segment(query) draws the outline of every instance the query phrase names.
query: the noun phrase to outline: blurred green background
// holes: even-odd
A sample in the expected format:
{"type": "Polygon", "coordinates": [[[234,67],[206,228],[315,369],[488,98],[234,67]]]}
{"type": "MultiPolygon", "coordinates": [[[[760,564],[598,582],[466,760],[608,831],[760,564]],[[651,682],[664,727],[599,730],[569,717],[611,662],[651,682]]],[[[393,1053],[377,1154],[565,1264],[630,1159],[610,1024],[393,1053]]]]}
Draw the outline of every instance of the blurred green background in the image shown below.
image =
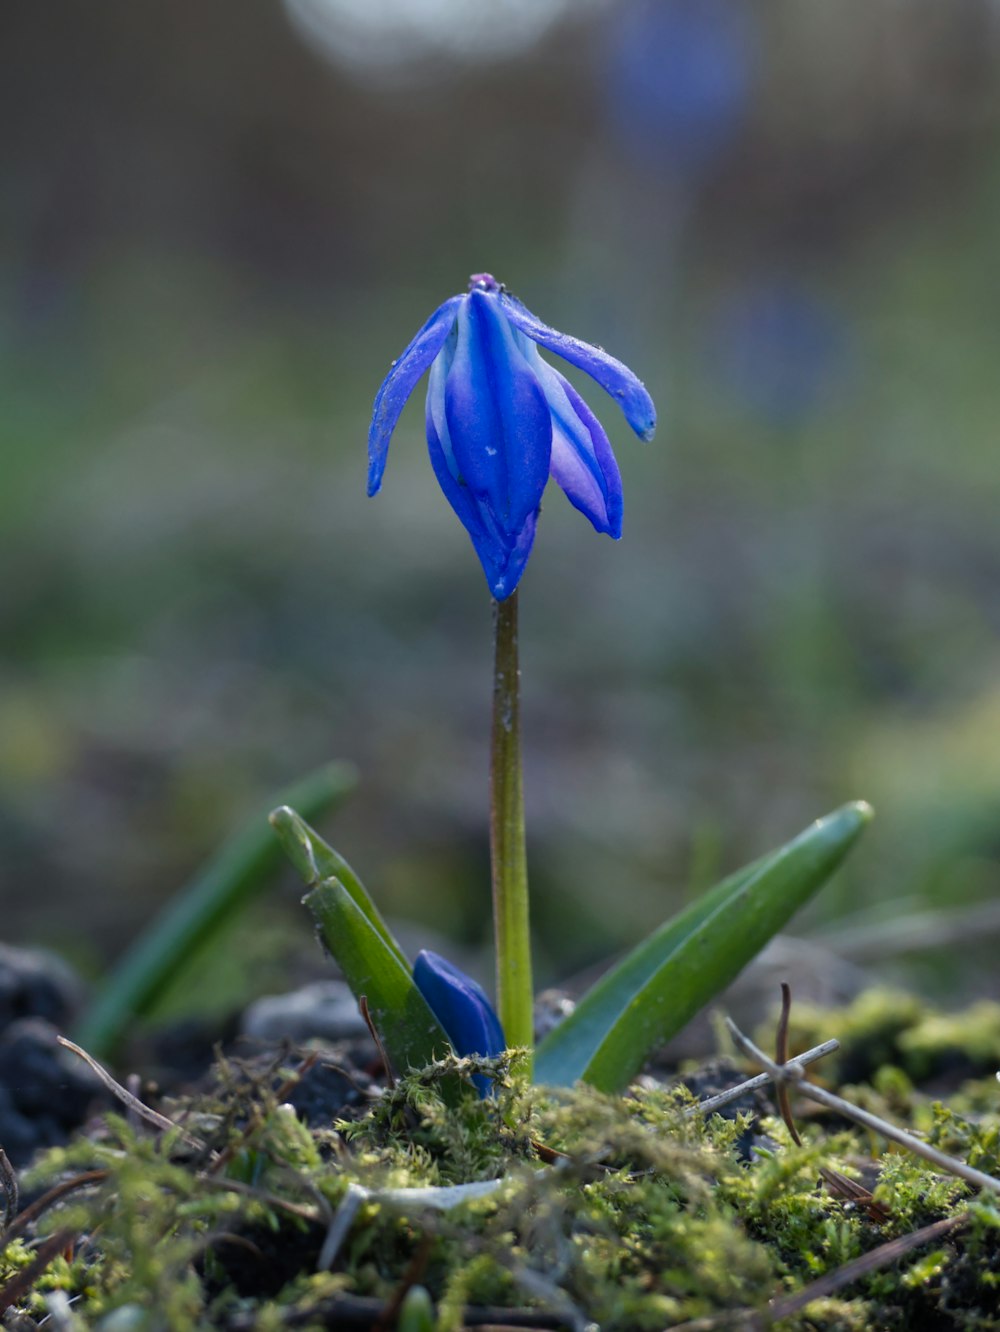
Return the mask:
{"type": "MultiPolygon", "coordinates": [[[[489,944],[486,792],[490,605],[478,565],[427,464],[420,391],[396,434],[383,494],[365,499],[365,438],[371,401],[388,364],[435,305],[487,268],[549,323],[606,346],[643,376],[661,411],[657,440],[641,446],[597,388],[575,377],[615,442],[626,488],[625,539],[613,545],[551,492],[521,596],[529,834],[541,979],[555,980],[634,940],[715,874],[762,852],[845,798],[868,797],[880,816],[866,843],[798,928],[837,937],[848,956],[952,995],[995,985],[1000,869],[1000,502],[997,238],[1000,227],[1000,8],[991,0],[841,0],[836,6],[716,0],[192,0],[138,5],[124,0],[5,5],[0,46],[0,451],[0,896],[4,940],[51,944],[97,975],[232,827],[274,789],[331,756],[354,760],[364,776],[359,796],[326,829],[391,915],[436,929],[473,952],[489,944]],[[917,947],[899,945],[898,916],[909,917],[917,947]]],[[[294,980],[312,946],[290,872],[186,997],[202,1007],[207,986],[232,998],[294,980]]]]}

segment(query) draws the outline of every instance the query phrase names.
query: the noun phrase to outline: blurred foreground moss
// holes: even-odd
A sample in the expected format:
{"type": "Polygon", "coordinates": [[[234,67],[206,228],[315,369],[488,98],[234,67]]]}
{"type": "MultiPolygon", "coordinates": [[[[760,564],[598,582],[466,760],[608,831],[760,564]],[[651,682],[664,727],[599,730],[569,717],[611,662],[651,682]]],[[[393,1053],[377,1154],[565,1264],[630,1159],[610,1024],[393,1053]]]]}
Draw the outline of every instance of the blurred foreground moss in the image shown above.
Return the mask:
{"type": "MultiPolygon", "coordinates": [[[[0,1292],[32,1277],[11,1307],[34,1322],[68,1299],[77,1326],[104,1329],[267,1329],[388,1326],[412,1285],[427,1288],[436,1330],[529,1317],[532,1326],[637,1330],[683,1326],[752,1327],[768,1307],[891,1240],[937,1221],[958,1218],[947,1233],[779,1320],[784,1329],[981,1329],[1000,1323],[1000,1212],[995,1199],[973,1198],[965,1184],[826,1116],[799,1114],[804,1146],[796,1147],[764,1098],[734,1120],[691,1116],[692,1093],[643,1080],[624,1098],[583,1090],[555,1093],[514,1083],[503,1060],[489,1063],[502,1085],[497,1099],[446,1106],[438,1092],[442,1078],[484,1066],[484,1061],[445,1061],[409,1075],[379,1097],[356,1096],[353,1116],[308,1127],[285,1101],[304,1068],[294,1059],[220,1064],[199,1094],[164,1105],[179,1127],[156,1136],[112,1115],[92,1135],[39,1160],[26,1183],[32,1194],[95,1170],[9,1241],[0,1258],[0,1292]],[[885,1222],[831,1195],[819,1177],[827,1166],[863,1182],[889,1212],[885,1222]],[[439,1209],[430,1194],[398,1194],[500,1179],[494,1192],[439,1209]],[[59,1256],[32,1276],[35,1248],[54,1233],[64,1237],[59,1256]]],[[[841,1064],[822,1063],[813,1074],[990,1172],[1000,1163],[995,1067],[1000,1060],[1000,1010],[983,1004],[964,1018],[946,1019],[906,996],[871,995],[842,1012],[797,1014],[796,1039],[841,1035],[841,1064]],[[969,1058],[942,1103],[919,1086],[923,1073],[958,1069],[958,1056],[969,1058]],[[849,1091],[840,1084],[868,1053],[875,1058],[849,1091]]]]}

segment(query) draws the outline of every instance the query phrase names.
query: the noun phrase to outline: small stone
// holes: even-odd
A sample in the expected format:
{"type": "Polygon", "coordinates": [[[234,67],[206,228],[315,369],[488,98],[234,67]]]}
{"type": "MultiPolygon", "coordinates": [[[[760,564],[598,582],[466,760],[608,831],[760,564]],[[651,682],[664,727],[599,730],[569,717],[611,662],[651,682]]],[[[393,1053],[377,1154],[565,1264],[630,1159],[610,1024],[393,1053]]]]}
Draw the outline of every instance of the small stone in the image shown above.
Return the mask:
{"type": "Polygon", "coordinates": [[[102,1087],[95,1074],[77,1058],[58,1045],[56,1028],[40,1018],[25,1018],[11,1023],[0,1036],[0,1141],[14,1165],[25,1164],[36,1150],[65,1142],[73,1130],[83,1123],[92,1106],[102,1093],[102,1087]]]}
{"type": "Polygon", "coordinates": [[[313,983],[285,995],[265,996],[252,1003],[243,1014],[240,1025],[241,1035],[254,1040],[265,1041],[289,1040],[300,1043],[316,1038],[330,1041],[353,1040],[365,1034],[367,1030],[358,1008],[357,1002],[345,981],[328,980],[313,983]]]}
{"type": "Polygon", "coordinates": [[[540,1042],[566,1018],[574,1011],[576,1004],[566,991],[553,988],[540,992],[536,997],[534,1007],[534,1031],[536,1044],[540,1042]]]}
{"type": "Polygon", "coordinates": [[[65,1027],[80,1006],[84,988],[78,976],[62,959],[44,950],[15,947],[0,943],[0,1032],[19,1019],[33,1017],[42,1018],[57,1027],[65,1027]]]}

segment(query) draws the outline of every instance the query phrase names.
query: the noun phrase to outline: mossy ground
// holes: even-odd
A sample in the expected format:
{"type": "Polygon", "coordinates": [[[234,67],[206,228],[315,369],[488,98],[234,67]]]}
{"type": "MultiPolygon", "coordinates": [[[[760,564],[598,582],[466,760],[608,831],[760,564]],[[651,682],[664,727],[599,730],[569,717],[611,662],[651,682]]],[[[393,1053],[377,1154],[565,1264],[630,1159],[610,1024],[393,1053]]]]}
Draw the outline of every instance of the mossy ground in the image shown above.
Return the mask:
{"type": "MultiPolygon", "coordinates": [[[[444,1065],[410,1076],[350,1120],[309,1128],[282,1101],[300,1055],[266,1065],[219,1064],[210,1090],[166,1107],[180,1128],[159,1134],[112,1115],[99,1130],[38,1162],[25,1181],[29,1197],[87,1170],[106,1173],[49,1205],[0,1255],[0,1291],[15,1289],[5,1325],[30,1329],[55,1306],[67,1328],[125,1329],[391,1327],[408,1286],[427,1288],[434,1315],[406,1312],[412,1328],[460,1329],[470,1306],[495,1310],[486,1320],[557,1326],[643,1332],[673,1327],[762,1326],[767,1307],[882,1244],[945,1217],[968,1214],[952,1232],[779,1321],[783,1329],[983,1329],[1000,1327],[1000,1198],[974,1197],[962,1182],[802,1104],[800,1148],[765,1102],[732,1120],[692,1115],[689,1091],[639,1085],[626,1097],[524,1088],[500,1069],[502,1086],[496,1099],[446,1104],[440,1089],[455,1070],[444,1065]],[[371,1190],[440,1187],[501,1178],[494,1194],[445,1210],[370,1198],[362,1203],[327,1272],[316,1266],[351,1183],[371,1190]],[[833,1196],[819,1177],[823,1166],[862,1180],[890,1213],[883,1222],[833,1196]],[[60,1234],[60,1252],[40,1274],[31,1268],[45,1236],[60,1234]]],[[[848,1098],[882,1113],[990,1173],[1000,1170],[1000,1006],[981,1005],[958,1018],[945,1018],[907,997],[879,994],[835,1014],[798,1010],[791,1027],[798,1048],[836,1034],[844,1049],[813,1072],[848,1098]]]]}

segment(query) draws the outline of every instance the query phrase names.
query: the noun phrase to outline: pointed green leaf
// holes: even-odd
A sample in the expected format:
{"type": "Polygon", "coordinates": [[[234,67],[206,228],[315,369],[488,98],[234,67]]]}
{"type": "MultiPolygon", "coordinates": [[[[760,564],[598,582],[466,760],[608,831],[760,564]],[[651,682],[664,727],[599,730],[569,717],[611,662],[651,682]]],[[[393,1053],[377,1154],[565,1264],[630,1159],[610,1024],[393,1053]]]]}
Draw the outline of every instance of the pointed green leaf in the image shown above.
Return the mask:
{"type": "Polygon", "coordinates": [[[363,884],[346,860],[332,848],[291,808],[286,805],[272,811],[269,820],[286,853],[307,884],[311,887],[326,879],[335,878],[348,893],[390,950],[409,974],[412,969],[408,959],[368,894],[363,884]]]}
{"type": "Polygon", "coordinates": [[[399,959],[348,890],[335,878],[324,878],[303,899],[314,916],[321,940],[334,958],[355,996],[366,998],[369,1015],[395,1068],[401,1072],[424,1066],[451,1051],[446,1034],[412,980],[411,971],[399,959]]]}
{"type": "Polygon", "coordinates": [[[834,872],[873,814],[868,804],[856,801],[819,820],[787,845],[731,876],[662,927],[609,972],[584,996],[572,1014],[543,1041],[536,1052],[535,1079],[540,1084],[567,1085],[581,1079],[603,1091],[618,1091],[637,1074],[650,1050],[676,1034],[712,997],[721,991],[834,872]]]}
{"type": "MultiPolygon", "coordinates": [[[[212,942],[266,884],[282,862],[280,854],[260,810],[220,848],[184,890],[178,893],[118,961],[78,1023],[75,1033],[80,1043],[95,1056],[111,1054],[134,1018],[149,1013],[189,959],[212,942]]],[[[316,817],[341,804],[356,789],[355,769],[343,763],[328,763],[281,793],[316,817]]]]}

